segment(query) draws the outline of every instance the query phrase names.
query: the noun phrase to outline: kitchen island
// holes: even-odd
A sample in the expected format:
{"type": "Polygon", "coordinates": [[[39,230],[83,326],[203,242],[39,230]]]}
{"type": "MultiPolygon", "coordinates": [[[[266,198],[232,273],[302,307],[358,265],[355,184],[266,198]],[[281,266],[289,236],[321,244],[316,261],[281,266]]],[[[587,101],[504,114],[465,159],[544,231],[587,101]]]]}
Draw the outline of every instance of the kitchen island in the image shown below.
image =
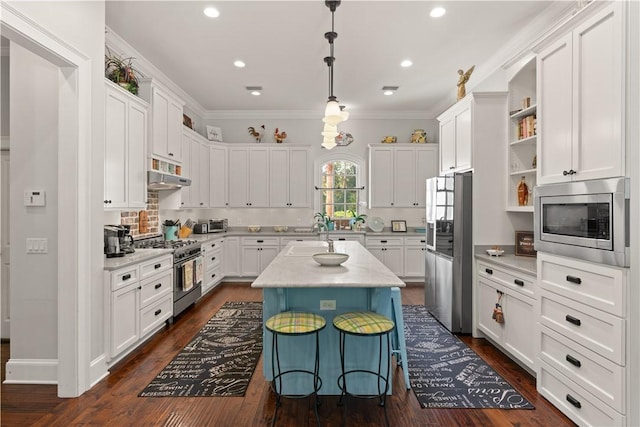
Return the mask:
{"type": "MultiPolygon", "coordinates": [[[[328,326],[320,332],[320,373],[323,383],[320,395],[340,395],[336,380],[341,372],[340,367],[338,333],[332,325],[333,316],[351,311],[372,311],[391,317],[391,287],[405,287],[403,282],[358,242],[350,241],[335,242],[335,251],[349,254],[349,259],[341,265],[333,267],[319,265],[311,258],[314,253],[327,252],[327,243],[320,241],[295,241],[289,243],[255,280],[251,287],[263,289],[263,324],[272,316],[283,311],[302,311],[315,313],[324,317],[328,326]]],[[[378,337],[347,337],[346,369],[353,369],[354,361],[362,369],[377,371],[378,337]]],[[[313,335],[280,340],[280,361],[283,371],[295,364],[299,366],[300,360],[312,367],[314,355],[313,335]]],[[[377,394],[377,385],[374,379],[358,375],[349,390],[359,394],[377,394]]],[[[271,333],[263,329],[264,377],[271,381],[271,333]]],[[[286,394],[306,394],[309,390],[308,378],[302,377],[289,380],[284,386],[286,394]]],[[[382,363],[390,363],[388,358],[382,363]]]]}

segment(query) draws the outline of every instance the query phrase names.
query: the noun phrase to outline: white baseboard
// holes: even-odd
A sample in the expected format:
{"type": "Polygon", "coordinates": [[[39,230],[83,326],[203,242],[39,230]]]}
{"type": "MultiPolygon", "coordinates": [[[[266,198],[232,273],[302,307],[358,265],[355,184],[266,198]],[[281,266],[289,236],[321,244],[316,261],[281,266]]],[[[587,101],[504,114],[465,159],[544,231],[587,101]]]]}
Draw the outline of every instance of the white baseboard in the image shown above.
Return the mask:
{"type": "Polygon", "coordinates": [[[104,378],[109,375],[109,371],[107,369],[106,356],[107,355],[103,354],[92,361],[90,367],[90,388],[95,385],[104,378]]]}
{"type": "Polygon", "coordinates": [[[58,359],[10,359],[6,365],[6,379],[3,383],[10,384],[58,384],[58,359]]]}

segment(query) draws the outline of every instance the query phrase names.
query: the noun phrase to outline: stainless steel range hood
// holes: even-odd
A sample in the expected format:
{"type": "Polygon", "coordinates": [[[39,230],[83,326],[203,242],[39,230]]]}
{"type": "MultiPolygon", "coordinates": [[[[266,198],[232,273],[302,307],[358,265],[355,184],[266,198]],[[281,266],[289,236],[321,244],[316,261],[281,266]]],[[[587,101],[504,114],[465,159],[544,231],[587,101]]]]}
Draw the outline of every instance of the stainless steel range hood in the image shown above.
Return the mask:
{"type": "Polygon", "coordinates": [[[187,178],[166,174],[155,171],[148,171],[148,190],[171,190],[178,189],[182,187],[191,185],[191,180],[187,178]]]}

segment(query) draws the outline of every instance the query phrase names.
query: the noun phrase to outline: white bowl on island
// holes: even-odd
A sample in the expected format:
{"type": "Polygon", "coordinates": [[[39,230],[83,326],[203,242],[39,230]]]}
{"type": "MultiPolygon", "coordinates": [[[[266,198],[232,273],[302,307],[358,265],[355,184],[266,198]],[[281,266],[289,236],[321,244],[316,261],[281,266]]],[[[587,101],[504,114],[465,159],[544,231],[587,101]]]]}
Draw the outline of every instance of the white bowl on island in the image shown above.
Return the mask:
{"type": "Polygon", "coordinates": [[[348,254],[333,252],[325,252],[323,253],[317,253],[312,255],[313,260],[319,264],[323,266],[338,266],[348,260],[349,256],[348,254]]]}

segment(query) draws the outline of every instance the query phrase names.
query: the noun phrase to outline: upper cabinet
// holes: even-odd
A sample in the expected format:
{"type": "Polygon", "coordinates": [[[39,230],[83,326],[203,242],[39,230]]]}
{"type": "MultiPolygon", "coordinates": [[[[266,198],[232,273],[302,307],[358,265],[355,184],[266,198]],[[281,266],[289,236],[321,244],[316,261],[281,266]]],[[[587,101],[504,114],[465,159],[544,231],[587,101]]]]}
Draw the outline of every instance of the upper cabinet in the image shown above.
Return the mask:
{"type": "Polygon", "coordinates": [[[269,207],[269,149],[266,147],[233,147],[228,150],[229,160],[228,179],[229,191],[229,207],[269,207]]]}
{"type": "Polygon", "coordinates": [[[443,174],[467,170],[472,168],[472,159],[471,126],[473,95],[469,94],[438,117],[440,125],[439,129],[440,139],[440,173],[443,174]]]}
{"type": "Polygon", "coordinates": [[[309,173],[312,169],[309,164],[310,155],[307,147],[274,147],[270,148],[269,183],[269,199],[271,207],[310,207],[310,201],[311,177],[309,173]]]}
{"type": "Polygon", "coordinates": [[[219,144],[212,143],[209,148],[209,206],[213,208],[228,207],[227,165],[227,148],[219,144]]]}
{"type": "Polygon", "coordinates": [[[516,72],[509,82],[509,131],[508,154],[509,168],[508,166],[507,210],[517,212],[533,212],[532,191],[536,184],[537,156],[536,148],[537,144],[537,122],[536,85],[536,59],[532,58],[516,72]],[[518,186],[524,181],[529,191],[529,197],[525,199],[518,199],[518,186]]]}
{"type": "Polygon", "coordinates": [[[434,144],[382,144],[378,145],[369,145],[369,177],[370,207],[425,207],[426,179],[438,175],[438,146],[434,144]]]}
{"type": "Polygon", "coordinates": [[[149,102],[151,109],[150,143],[149,150],[152,157],[165,160],[174,164],[180,165],[182,160],[182,155],[181,151],[182,143],[183,101],[151,79],[141,79],[139,91],[141,97],[149,102]]]}
{"type": "Polygon", "coordinates": [[[146,208],[146,193],[145,158],[147,139],[147,118],[148,104],[109,81],[105,79],[105,130],[104,207],[120,209],[125,208],[146,208]]]}
{"type": "Polygon", "coordinates": [[[209,161],[210,155],[209,151],[210,145],[206,139],[190,129],[183,127],[182,142],[182,175],[191,179],[191,186],[181,188],[181,207],[205,208],[209,207],[209,176],[210,172],[209,161]]]}
{"type": "Polygon", "coordinates": [[[537,179],[538,184],[605,178],[625,175],[624,96],[624,63],[625,47],[623,10],[624,2],[613,2],[573,27],[571,31],[541,47],[537,59],[538,138],[537,151],[538,168],[537,179]]]}

